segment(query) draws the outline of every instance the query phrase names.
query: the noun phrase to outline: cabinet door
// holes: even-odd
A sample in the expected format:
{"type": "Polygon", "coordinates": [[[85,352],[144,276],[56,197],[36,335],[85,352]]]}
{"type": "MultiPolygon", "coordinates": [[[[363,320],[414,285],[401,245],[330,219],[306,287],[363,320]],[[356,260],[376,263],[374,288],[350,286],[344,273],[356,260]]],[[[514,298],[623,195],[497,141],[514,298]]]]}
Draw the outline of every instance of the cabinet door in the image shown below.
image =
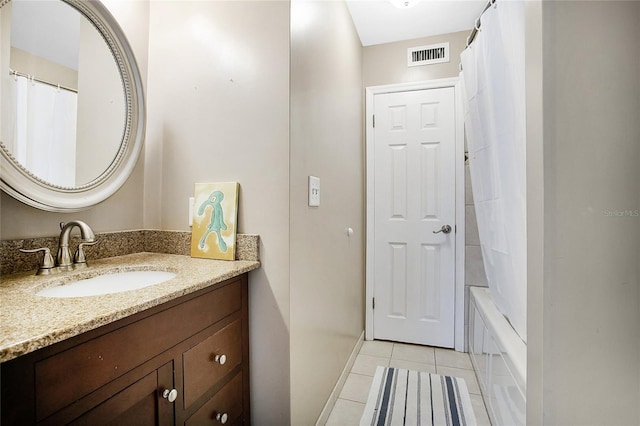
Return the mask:
{"type": "Polygon", "coordinates": [[[173,389],[173,362],[169,362],[158,369],[148,374],[83,415],[70,424],[75,425],[97,425],[140,426],[171,425],[174,421],[174,403],[169,401],[162,396],[164,389],[173,389]]]}

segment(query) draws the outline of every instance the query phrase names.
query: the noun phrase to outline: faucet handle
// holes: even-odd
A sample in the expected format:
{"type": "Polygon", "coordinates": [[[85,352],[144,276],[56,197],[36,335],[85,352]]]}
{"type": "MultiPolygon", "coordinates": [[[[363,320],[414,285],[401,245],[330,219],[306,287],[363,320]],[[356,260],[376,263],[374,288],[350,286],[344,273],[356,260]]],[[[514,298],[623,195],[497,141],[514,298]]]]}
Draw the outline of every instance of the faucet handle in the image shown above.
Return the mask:
{"type": "Polygon", "coordinates": [[[80,242],[74,255],[74,264],[76,264],[76,266],[86,266],[86,258],[83,247],[86,246],[91,246],[96,244],[99,243],[99,239],[95,241],[91,242],[80,242]]]}
{"type": "Polygon", "coordinates": [[[45,247],[44,248],[32,249],[19,249],[20,252],[27,253],[36,253],[41,251],[44,252],[43,260],[40,264],[36,275],[47,275],[52,273],[55,269],[55,263],[49,248],[45,247]]]}

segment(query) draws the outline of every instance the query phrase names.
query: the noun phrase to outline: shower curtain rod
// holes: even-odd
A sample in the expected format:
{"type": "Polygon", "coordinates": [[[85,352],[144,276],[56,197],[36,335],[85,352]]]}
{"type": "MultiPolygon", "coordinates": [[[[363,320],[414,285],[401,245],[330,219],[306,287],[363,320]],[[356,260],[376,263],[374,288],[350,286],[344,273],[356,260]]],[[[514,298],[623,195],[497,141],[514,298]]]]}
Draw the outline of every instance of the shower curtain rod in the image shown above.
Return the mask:
{"type": "Polygon", "coordinates": [[[480,29],[481,22],[481,18],[485,11],[489,9],[491,6],[495,4],[497,0],[489,0],[488,2],[480,14],[480,16],[476,19],[474,27],[471,31],[471,32],[467,39],[466,48],[467,46],[468,48],[475,38],[477,34],[477,33],[480,29]]]}
{"type": "Polygon", "coordinates": [[[16,76],[23,77],[24,77],[30,80],[61,89],[67,90],[77,94],[79,90],[72,88],[67,87],[59,84],[55,84],[47,81],[36,78],[33,76],[23,73],[10,69],[8,74],[16,76]]]}
{"type": "MultiPolygon", "coordinates": [[[[470,35],[467,38],[466,45],[465,49],[470,47],[471,44],[475,38],[477,34],[480,29],[481,23],[481,17],[491,6],[495,4],[497,0],[489,0],[478,17],[475,22],[474,27],[471,31],[470,35]]],[[[459,62],[459,71],[461,72],[463,71],[462,62],[459,62]]]]}

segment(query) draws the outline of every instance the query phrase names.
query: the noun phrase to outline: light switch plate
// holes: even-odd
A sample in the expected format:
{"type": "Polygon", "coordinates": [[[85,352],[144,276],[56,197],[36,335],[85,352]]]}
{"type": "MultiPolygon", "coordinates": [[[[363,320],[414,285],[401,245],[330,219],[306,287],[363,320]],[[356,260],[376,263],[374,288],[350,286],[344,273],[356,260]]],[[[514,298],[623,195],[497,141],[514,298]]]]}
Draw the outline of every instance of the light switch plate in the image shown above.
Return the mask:
{"type": "Polygon", "coordinates": [[[308,206],[315,207],[320,206],[320,178],[313,176],[309,176],[308,185],[308,206]]]}

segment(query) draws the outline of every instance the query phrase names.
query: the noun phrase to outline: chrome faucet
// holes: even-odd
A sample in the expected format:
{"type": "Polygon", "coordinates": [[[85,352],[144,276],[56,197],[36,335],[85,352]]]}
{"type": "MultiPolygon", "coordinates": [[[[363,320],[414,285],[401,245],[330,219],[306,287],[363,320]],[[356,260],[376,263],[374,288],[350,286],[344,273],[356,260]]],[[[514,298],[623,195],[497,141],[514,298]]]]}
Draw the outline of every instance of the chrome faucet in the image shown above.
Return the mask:
{"type": "Polygon", "coordinates": [[[95,235],[92,229],[85,222],[78,220],[75,220],[65,223],[61,221],[60,226],[61,231],[59,239],[59,246],[57,256],[57,266],[62,270],[69,270],[73,265],[69,248],[70,233],[73,228],[77,226],[80,230],[82,240],[85,244],[81,243],[76,254],[76,259],[82,261],[79,263],[86,265],[86,262],[82,246],[88,243],[92,243],[95,239],[95,235]]]}

